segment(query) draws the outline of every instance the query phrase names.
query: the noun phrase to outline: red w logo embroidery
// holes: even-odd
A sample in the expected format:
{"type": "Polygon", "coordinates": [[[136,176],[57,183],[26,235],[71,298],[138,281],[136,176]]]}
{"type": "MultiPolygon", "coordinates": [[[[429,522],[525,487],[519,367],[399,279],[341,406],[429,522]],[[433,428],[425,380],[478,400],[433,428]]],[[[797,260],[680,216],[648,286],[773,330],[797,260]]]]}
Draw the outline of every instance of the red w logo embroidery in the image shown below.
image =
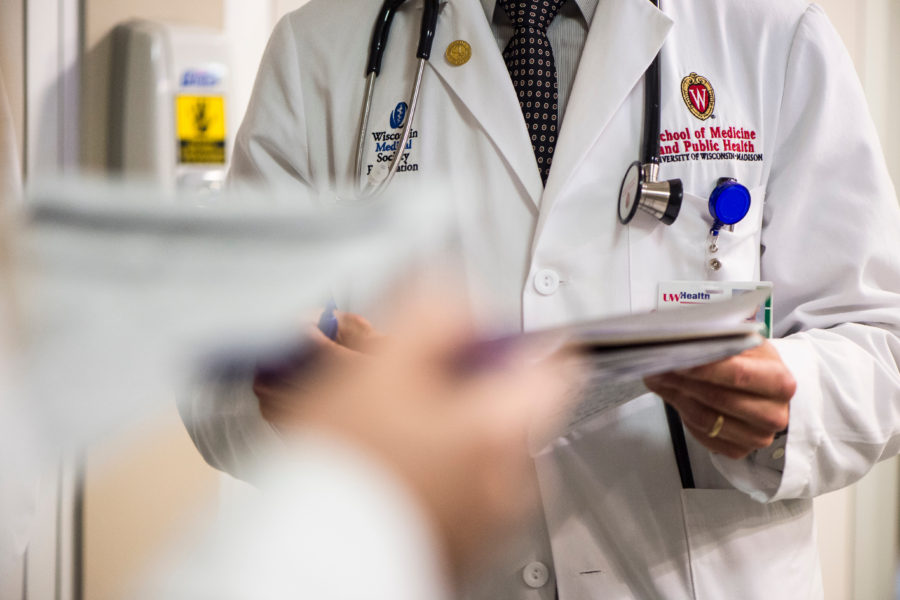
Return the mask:
{"type": "Polygon", "coordinates": [[[688,108],[695,117],[701,120],[705,120],[711,117],[714,109],[716,100],[714,90],[712,86],[706,78],[693,72],[681,81],[681,91],[683,100],[688,108]]]}
{"type": "Polygon", "coordinates": [[[678,302],[679,300],[679,296],[678,294],[674,294],[666,293],[667,294],[663,294],[663,301],[666,302],[678,302]]]}
{"type": "Polygon", "coordinates": [[[708,91],[704,85],[700,84],[694,84],[689,87],[689,92],[692,104],[701,114],[705,112],[707,108],[709,99],[708,91]]]}

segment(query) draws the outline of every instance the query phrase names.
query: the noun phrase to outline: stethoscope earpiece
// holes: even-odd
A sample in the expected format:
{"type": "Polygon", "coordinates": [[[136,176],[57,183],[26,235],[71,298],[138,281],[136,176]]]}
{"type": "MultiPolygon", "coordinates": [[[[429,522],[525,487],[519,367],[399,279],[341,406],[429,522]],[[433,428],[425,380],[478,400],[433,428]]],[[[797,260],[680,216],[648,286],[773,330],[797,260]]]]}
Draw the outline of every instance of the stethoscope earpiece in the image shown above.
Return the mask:
{"type": "Polygon", "coordinates": [[[652,215],[666,225],[670,225],[676,220],[681,208],[683,196],[683,187],[680,179],[674,179],[663,181],[657,181],[658,176],[659,164],[651,163],[642,165],[638,160],[630,165],[620,188],[618,207],[618,214],[621,224],[628,224],[634,217],[639,209],[652,215]]]}

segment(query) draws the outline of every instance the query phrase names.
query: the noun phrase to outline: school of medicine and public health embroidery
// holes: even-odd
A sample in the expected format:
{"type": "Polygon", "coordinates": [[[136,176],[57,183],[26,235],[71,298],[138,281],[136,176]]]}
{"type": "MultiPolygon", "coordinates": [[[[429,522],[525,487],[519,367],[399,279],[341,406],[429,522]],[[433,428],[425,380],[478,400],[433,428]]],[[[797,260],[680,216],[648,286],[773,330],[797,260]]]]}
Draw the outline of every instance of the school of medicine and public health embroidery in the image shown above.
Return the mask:
{"type": "Polygon", "coordinates": [[[694,129],[688,127],[674,131],[666,129],[660,133],[660,159],[662,163],[680,162],[690,160],[730,160],[758,162],[763,160],[763,154],[757,151],[759,144],[757,131],[742,127],[702,126],[694,129]]]}
{"type": "MultiPolygon", "coordinates": [[[[667,129],[660,133],[660,159],[662,163],[707,160],[730,160],[750,162],[759,162],[763,160],[763,154],[758,151],[760,144],[756,130],[730,124],[723,126],[714,126],[686,127],[672,131],[667,129]]],[[[682,98],[686,106],[693,116],[704,122],[711,118],[715,119],[714,111],[716,100],[714,88],[707,78],[692,72],[682,80],[681,86],[682,98]]]]}

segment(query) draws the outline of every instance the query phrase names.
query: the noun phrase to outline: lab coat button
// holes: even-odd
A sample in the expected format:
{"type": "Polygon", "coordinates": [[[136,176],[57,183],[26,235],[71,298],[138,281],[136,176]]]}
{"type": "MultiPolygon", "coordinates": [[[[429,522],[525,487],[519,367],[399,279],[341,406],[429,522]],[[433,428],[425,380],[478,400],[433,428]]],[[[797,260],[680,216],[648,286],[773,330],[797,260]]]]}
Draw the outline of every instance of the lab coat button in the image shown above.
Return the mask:
{"type": "Polygon", "coordinates": [[[772,453],[772,457],[774,460],[778,460],[782,459],[785,455],[785,451],[784,448],[778,448],[772,453]]]}
{"type": "Polygon", "coordinates": [[[535,589],[543,587],[549,580],[549,568],[542,562],[535,561],[528,564],[523,571],[523,579],[528,586],[535,589]]]}
{"type": "Polygon", "coordinates": [[[559,287],[560,279],[557,272],[549,269],[542,269],[537,272],[534,278],[534,285],[536,290],[541,294],[547,296],[554,294],[559,287]]]}

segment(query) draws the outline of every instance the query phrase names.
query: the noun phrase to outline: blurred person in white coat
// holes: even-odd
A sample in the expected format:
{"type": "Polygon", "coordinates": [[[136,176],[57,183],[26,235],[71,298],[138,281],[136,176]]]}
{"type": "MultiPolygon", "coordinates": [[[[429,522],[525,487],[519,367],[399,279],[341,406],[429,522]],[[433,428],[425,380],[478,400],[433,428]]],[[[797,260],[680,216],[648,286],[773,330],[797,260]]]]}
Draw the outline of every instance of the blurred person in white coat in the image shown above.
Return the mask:
{"type": "MultiPolygon", "coordinates": [[[[568,0],[547,31],[558,69],[558,138],[550,167],[540,161],[502,52],[515,30],[498,0],[450,0],[440,3],[439,19],[403,166],[390,186],[424,191],[435,178],[451,189],[463,229],[461,258],[473,278],[488,281],[510,330],[524,330],[658,308],[661,286],[674,282],[773,281],[775,339],[748,353],[704,368],[648,380],[653,391],[558,438],[536,459],[545,519],[479,592],[483,597],[558,600],[647,598],[821,598],[823,593],[814,535],[812,498],[852,483],[900,448],[900,216],[877,136],[850,59],[821,8],[800,0],[747,2],[725,0],[665,1],[659,8],[646,0],[568,0]],[[662,86],[660,180],[680,178],[685,192],[681,211],[671,227],[640,211],[626,226],[616,218],[622,176],[641,152],[645,71],[659,53],[662,86]],[[730,230],[720,228],[714,253],[708,234],[716,225],[707,203],[720,178],[734,178],[750,191],[749,213],[730,230]],[[694,487],[685,486],[677,467],[662,397],[678,410],[684,423],[694,487]]],[[[263,59],[247,116],[236,140],[232,177],[355,194],[368,172],[393,153],[413,75],[422,3],[405,2],[396,13],[365,139],[361,173],[355,165],[367,52],[380,2],[315,0],[279,22],[263,59]]],[[[216,420],[190,424],[195,441],[209,462],[242,477],[246,460],[277,436],[259,409],[270,401],[247,384],[243,389],[208,390],[186,404],[216,407],[216,420]]]]}
{"type": "Polygon", "coordinates": [[[545,437],[556,428],[574,370],[560,359],[537,362],[513,346],[474,355],[477,331],[453,291],[395,299],[390,337],[380,337],[374,349],[368,323],[348,315],[340,315],[343,342],[360,350],[368,344],[365,355],[349,351],[319,334],[314,336],[317,360],[297,371],[258,379],[258,386],[269,386],[268,418],[277,423],[283,444],[255,466],[254,480],[264,492],[234,510],[215,536],[205,536],[199,553],[194,538],[187,556],[176,556],[174,573],[147,587],[146,598],[182,598],[213,597],[228,600],[267,598],[311,598],[337,600],[449,600],[457,596],[462,575],[504,549],[540,504],[527,441],[545,437]]]}

